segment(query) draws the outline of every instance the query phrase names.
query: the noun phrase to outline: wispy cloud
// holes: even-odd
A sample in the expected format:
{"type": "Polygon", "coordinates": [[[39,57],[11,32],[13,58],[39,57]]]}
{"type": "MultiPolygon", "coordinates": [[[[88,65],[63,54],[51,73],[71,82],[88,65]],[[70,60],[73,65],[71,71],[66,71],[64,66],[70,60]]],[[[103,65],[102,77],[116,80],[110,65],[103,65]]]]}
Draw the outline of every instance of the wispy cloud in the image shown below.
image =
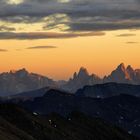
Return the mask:
{"type": "Polygon", "coordinates": [[[0,49],[0,52],[7,52],[9,50],[4,49],[0,49]]]}
{"type": "Polygon", "coordinates": [[[15,28],[3,25],[0,26],[0,31],[15,31],[16,29],[15,28]]]}
{"type": "Polygon", "coordinates": [[[72,33],[74,32],[68,33],[58,33],[52,32],[54,33],[48,32],[22,32],[18,33],[14,32],[0,32],[0,38],[1,40],[8,39],[26,40],[42,39],[53,39],[58,38],[56,39],[67,38],[72,38],[86,36],[102,36],[106,34],[103,32],[91,32],[87,33],[83,32],[79,33],[72,33]]]}
{"type": "Polygon", "coordinates": [[[118,37],[127,37],[136,36],[136,34],[135,34],[125,33],[127,34],[122,34],[116,36],[118,37]]]}
{"type": "Polygon", "coordinates": [[[125,43],[129,44],[138,44],[140,42],[136,42],[130,41],[125,43]]]}
{"type": "Polygon", "coordinates": [[[26,49],[54,49],[58,47],[55,46],[37,46],[33,47],[29,47],[26,49]]]}

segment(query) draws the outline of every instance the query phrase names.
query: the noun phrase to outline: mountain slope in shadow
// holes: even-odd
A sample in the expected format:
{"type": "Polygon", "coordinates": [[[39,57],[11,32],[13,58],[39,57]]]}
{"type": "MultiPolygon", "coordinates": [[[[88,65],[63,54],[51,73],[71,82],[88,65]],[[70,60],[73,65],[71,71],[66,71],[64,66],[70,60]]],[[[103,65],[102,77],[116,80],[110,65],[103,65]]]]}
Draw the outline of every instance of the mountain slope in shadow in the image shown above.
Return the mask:
{"type": "Polygon", "coordinates": [[[107,98],[113,96],[117,96],[121,94],[125,94],[135,96],[140,97],[140,85],[125,84],[121,83],[107,83],[103,84],[99,84],[91,86],[86,86],[83,88],[78,90],[75,94],[78,96],[88,97],[99,98],[107,98]]]}
{"type": "Polygon", "coordinates": [[[15,105],[9,104],[1,104],[0,107],[0,140],[88,140],[92,139],[97,140],[113,140],[111,139],[118,140],[136,140],[138,139],[134,137],[120,129],[105,122],[99,119],[89,117],[81,113],[77,112],[73,112],[65,118],[59,115],[54,113],[50,114],[47,116],[41,116],[36,113],[31,113],[15,105]]]}
{"type": "Polygon", "coordinates": [[[83,97],[72,95],[61,91],[55,90],[49,90],[43,97],[37,98],[36,98],[32,101],[19,102],[19,104],[32,111],[41,114],[49,114],[53,112],[55,112],[64,116],[66,116],[70,113],[74,111],[77,111],[82,112],[90,116],[102,118],[103,119],[110,122],[123,128],[130,133],[140,137],[140,133],[139,135],[140,129],[140,98],[134,96],[122,94],[108,98],[102,99],[83,97]]]}

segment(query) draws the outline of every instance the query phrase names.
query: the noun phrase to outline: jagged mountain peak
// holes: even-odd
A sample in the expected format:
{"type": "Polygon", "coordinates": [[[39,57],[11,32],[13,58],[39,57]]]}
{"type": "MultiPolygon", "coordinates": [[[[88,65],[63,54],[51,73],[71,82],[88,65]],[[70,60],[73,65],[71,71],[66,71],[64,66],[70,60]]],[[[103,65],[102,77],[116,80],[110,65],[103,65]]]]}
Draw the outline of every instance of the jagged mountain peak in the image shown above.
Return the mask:
{"type": "Polygon", "coordinates": [[[17,70],[10,70],[11,75],[12,74],[21,73],[30,73],[24,68],[17,70]]]}
{"type": "Polygon", "coordinates": [[[36,74],[28,72],[25,68],[21,68],[23,69],[16,70],[12,70],[9,72],[4,73],[0,74],[0,82],[1,80],[0,87],[0,96],[7,96],[20,93],[23,92],[39,89],[45,87],[56,86],[56,83],[52,80],[47,77],[39,75],[40,74],[36,74]]]}
{"type": "Polygon", "coordinates": [[[78,75],[89,75],[89,74],[86,68],[82,67],[81,67],[79,71],[78,75]]]}
{"type": "Polygon", "coordinates": [[[24,68],[17,70],[18,73],[18,71],[25,72],[29,72],[25,69],[27,68],[24,68]]]}
{"type": "Polygon", "coordinates": [[[126,69],[130,69],[133,70],[133,67],[130,65],[128,65],[126,69]]]}
{"type": "Polygon", "coordinates": [[[130,73],[132,72],[129,71],[130,67],[129,65],[126,69],[124,62],[123,64],[122,62],[113,72],[112,70],[112,73],[108,76],[104,78],[104,83],[109,82],[125,83],[129,83],[130,80],[131,82],[131,74],[130,73]]]}
{"type": "Polygon", "coordinates": [[[129,74],[133,74],[134,75],[135,74],[135,70],[133,69],[131,65],[128,65],[126,69],[126,70],[129,74]]]}
{"type": "Polygon", "coordinates": [[[77,73],[76,71],[73,75],[73,78],[76,78],[77,77],[77,73]]]}
{"type": "Polygon", "coordinates": [[[16,71],[16,74],[19,74],[24,76],[29,74],[29,72],[24,68],[22,69],[18,69],[20,70],[16,71]]]}
{"type": "Polygon", "coordinates": [[[73,78],[69,78],[71,79],[61,88],[63,89],[70,92],[74,93],[75,92],[80,88],[84,87],[86,85],[92,85],[102,83],[102,81],[96,74],[92,74],[90,75],[87,70],[86,68],[82,67],[81,67],[78,73],[76,71],[73,75],[73,78]]]}
{"type": "Polygon", "coordinates": [[[113,70],[111,74],[105,77],[104,77],[103,81],[104,83],[109,82],[125,83],[134,84],[140,84],[140,70],[136,69],[135,69],[130,65],[129,64],[126,68],[125,65],[126,64],[122,63],[114,70],[113,70]]]}
{"type": "Polygon", "coordinates": [[[125,65],[126,64],[122,63],[117,67],[116,71],[117,70],[125,71],[126,70],[125,65]]]}

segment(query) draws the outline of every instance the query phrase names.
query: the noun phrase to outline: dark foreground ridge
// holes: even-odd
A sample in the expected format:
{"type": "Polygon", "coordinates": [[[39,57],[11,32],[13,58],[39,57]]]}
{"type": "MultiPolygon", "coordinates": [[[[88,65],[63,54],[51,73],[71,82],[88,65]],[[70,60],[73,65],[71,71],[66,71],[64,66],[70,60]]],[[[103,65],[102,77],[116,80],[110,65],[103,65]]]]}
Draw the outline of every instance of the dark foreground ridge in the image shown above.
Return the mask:
{"type": "Polygon", "coordinates": [[[1,104],[0,107],[0,140],[91,140],[123,140],[138,140],[138,139],[125,132],[119,128],[118,128],[107,123],[99,119],[89,117],[83,114],[78,112],[74,112],[64,118],[57,114],[53,113],[47,116],[41,116],[35,112],[31,113],[21,108],[16,105],[8,104],[1,104]]]}
{"type": "Polygon", "coordinates": [[[32,101],[27,101],[19,102],[19,104],[30,110],[30,111],[45,115],[55,112],[62,115],[62,116],[66,116],[70,113],[74,111],[83,112],[83,113],[93,117],[98,117],[110,122],[124,129],[128,132],[140,137],[140,98],[131,95],[121,94],[117,96],[113,96],[108,98],[101,99],[85,97],[77,96],[60,91],[56,90],[50,90],[42,97],[36,98],[32,101]]]}
{"type": "Polygon", "coordinates": [[[86,86],[83,88],[78,90],[75,94],[78,96],[88,97],[99,98],[107,98],[113,96],[117,96],[121,94],[125,94],[135,96],[140,97],[140,85],[125,84],[123,83],[107,83],[103,84],[99,84],[90,86],[86,86]]]}

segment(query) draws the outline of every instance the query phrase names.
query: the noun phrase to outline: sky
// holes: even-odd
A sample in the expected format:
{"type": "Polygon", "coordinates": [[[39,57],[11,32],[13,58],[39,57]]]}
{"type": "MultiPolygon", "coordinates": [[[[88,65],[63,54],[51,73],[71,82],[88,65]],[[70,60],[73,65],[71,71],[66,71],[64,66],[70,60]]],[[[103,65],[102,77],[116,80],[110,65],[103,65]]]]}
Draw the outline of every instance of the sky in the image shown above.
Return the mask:
{"type": "Polygon", "coordinates": [[[0,72],[18,69],[25,68],[31,72],[36,72],[57,80],[62,79],[67,79],[76,71],[78,71],[81,66],[86,67],[90,73],[95,73],[101,77],[110,73],[118,65],[123,62],[127,65],[131,64],[135,68],[140,68],[140,27],[140,0],[0,0],[0,57],[1,63],[0,72]]]}

